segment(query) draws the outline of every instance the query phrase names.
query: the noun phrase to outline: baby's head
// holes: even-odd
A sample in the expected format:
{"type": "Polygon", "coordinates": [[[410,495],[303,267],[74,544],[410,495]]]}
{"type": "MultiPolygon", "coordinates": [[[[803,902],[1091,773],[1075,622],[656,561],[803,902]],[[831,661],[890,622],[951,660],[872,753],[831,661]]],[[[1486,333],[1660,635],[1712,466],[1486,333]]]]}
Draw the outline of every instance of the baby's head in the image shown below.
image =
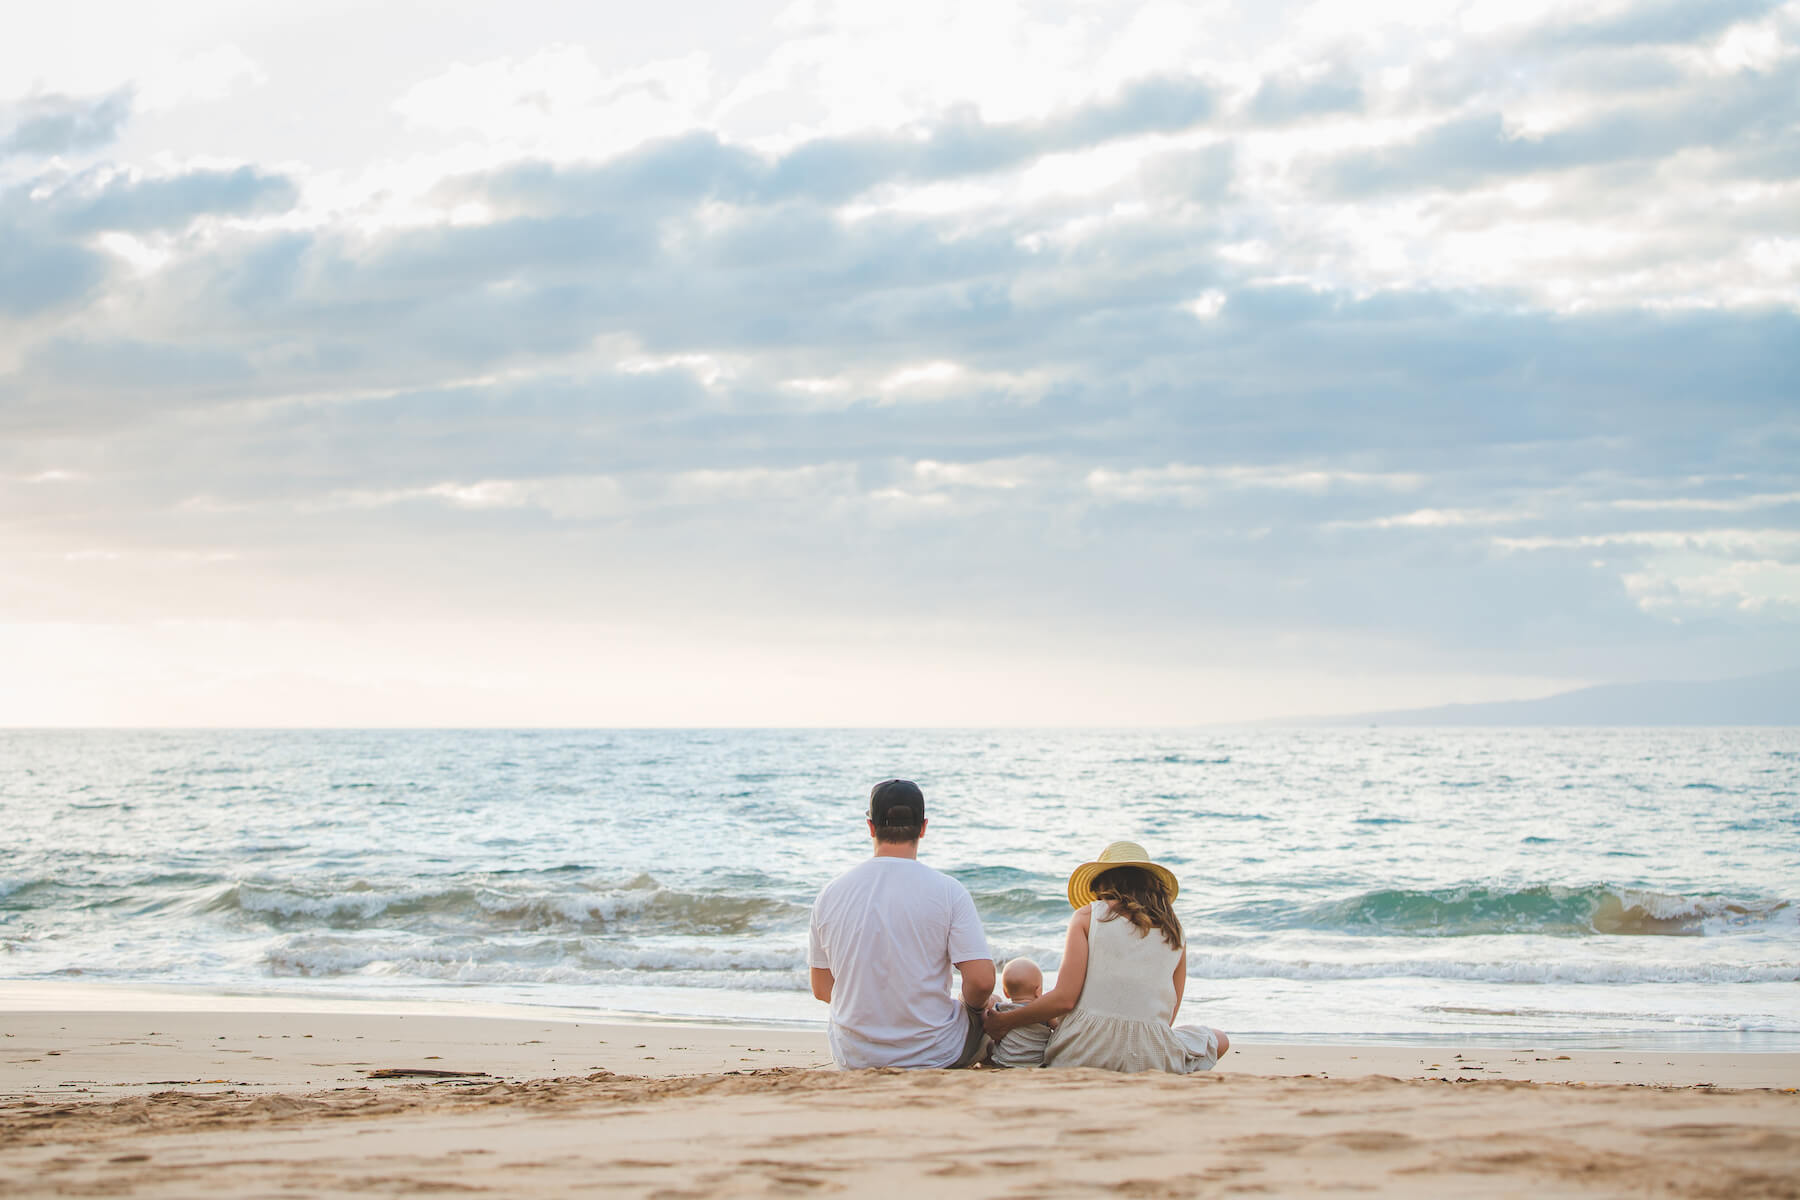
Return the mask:
{"type": "Polygon", "coordinates": [[[1014,1003],[1027,1003],[1040,997],[1043,985],[1042,971],[1033,960],[1023,957],[1011,959],[1005,966],[1002,975],[1002,984],[1007,998],[1014,1003]]]}

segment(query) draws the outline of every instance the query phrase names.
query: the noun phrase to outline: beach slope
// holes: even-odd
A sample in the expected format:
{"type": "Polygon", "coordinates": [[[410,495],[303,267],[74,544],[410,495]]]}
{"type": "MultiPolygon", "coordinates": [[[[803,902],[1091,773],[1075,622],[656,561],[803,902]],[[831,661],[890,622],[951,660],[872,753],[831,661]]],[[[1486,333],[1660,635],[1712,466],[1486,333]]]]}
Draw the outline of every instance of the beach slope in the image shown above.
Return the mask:
{"type": "Polygon", "coordinates": [[[1800,1055],[1738,1055],[1249,1045],[1214,1074],[1184,1078],[1087,1072],[840,1072],[826,1067],[822,1037],[814,1031],[357,1012],[37,1012],[0,1013],[0,1194],[157,1196],[375,1194],[732,1196],[844,1192],[869,1195],[1172,1196],[1360,1190],[1400,1196],[1607,1195],[1800,1196],[1800,1055]]]}

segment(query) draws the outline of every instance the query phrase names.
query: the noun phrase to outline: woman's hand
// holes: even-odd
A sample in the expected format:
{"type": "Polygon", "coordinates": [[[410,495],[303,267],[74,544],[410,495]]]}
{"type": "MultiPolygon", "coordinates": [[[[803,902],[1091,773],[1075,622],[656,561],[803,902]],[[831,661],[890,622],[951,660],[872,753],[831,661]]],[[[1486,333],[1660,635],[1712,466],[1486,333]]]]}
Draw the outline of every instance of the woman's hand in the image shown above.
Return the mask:
{"type": "Polygon", "coordinates": [[[1085,908],[1075,912],[1071,918],[1062,962],[1055,987],[1038,998],[1022,1006],[1000,1013],[990,1008],[983,1016],[984,1033],[997,1041],[1011,1030],[1025,1025],[1058,1019],[1075,1008],[1083,989],[1087,972],[1090,911],[1085,908]]]}

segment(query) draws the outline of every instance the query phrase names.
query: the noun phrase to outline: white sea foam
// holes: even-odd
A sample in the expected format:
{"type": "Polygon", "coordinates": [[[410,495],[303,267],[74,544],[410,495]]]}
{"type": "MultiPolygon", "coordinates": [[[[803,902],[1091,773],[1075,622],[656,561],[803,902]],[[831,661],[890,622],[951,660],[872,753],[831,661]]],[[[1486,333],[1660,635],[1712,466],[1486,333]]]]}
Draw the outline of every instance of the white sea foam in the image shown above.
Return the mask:
{"type": "Polygon", "coordinates": [[[267,914],[283,917],[307,917],[323,920],[350,917],[369,920],[400,904],[416,900],[432,893],[417,889],[393,891],[354,891],[322,895],[308,895],[250,884],[240,884],[223,890],[214,903],[231,905],[245,912],[267,914]]]}
{"type": "Polygon", "coordinates": [[[537,942],[475,948],[463,942],[445,943],[413,938],[335,939],[319,935],[285,939],[268,949],[264,957],[275,973],[320,976],[374,971],[387,974],[414,973],[440,977],[451,967],[463,978],[492,969],[498,978],[516,979],[537,971],[553,973],[558,981],[585,977],[584,973],[656,973],[676,971],[722,973],[769,971],[804,972],[805,958],[800,948],[790,945],[661,946],[654,944],[537,942]]]}
{"type": "Polygon", "coordinates": [[[1263,978],[1320,981],[1423,978],[1491,983],[1612,985],[1654,983],[1783,983],[1800,981],[1800,962],[1743,964],[1729,963],[1691,964],[1651,961],[1562,960],[1530,959],[1474,961],[1439,959],[1392,959],[1359,961],[1285,960],[1237,954],[1225,955],[1189,954],[1188,974],[1191,979],[1230,979],[1263,978]]]}

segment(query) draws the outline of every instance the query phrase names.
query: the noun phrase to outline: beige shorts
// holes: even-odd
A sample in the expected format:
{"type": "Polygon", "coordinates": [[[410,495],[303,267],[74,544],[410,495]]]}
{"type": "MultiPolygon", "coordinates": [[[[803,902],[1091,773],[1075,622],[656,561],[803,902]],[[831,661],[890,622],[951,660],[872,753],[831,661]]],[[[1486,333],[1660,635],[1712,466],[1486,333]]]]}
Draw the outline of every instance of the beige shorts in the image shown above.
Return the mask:
{"type": "Polygon", "coordinates": [[[962,1053],[958,1060],[950,1065],[951,1069],[956,1069],[968,1067],[983,1057],[989,1042],[985,1034],[983,1024],[983,1011],[963,1006],[969,1025],[962,1053]]]}

